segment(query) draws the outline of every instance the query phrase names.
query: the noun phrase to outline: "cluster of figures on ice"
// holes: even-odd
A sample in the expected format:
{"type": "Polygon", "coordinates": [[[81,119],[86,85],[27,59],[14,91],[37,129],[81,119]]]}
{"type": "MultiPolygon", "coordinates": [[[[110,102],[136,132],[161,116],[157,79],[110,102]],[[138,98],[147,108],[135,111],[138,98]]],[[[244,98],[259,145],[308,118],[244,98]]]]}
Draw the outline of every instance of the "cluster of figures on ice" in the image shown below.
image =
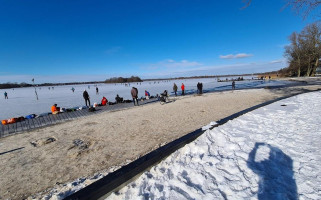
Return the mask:
{"type": "MultiPolygon", "coordinates": [[[[115,98],[115,102],[108,102],[107,98],[104,95],[103,97],[100,104],[96,103],[94,103],[92,107],[90,101],[90,97],[86,89],[83,92],[83,97],[85,101],[85,107],[81,107],[78,109],[88,108],[90,112],[91,111],[95,111],[95,107],[102,106],[111,105],[119,103],[126,103],[133,102],[135,106],[139,106],[138,91],[137,87],[132,87],[131,91],[130,92],[133,100],[125,100],[117,94],[115,98]]],[[[168,97],[169,95],[167,90],[166,90],[162,93],[160,95],[156,94],[156,96],[151,96],[149,92],[145,90],[145,99],[147,100],[151,98],[157,98],[161,102],[168,102],[168,97]]],[[[63,108],[57,107],[57,104],[54,104],[51,108],[51,113],[53,114],[57,114],[61,112],[64,112],[69,111],[63,108]]],[[[202,94],[202,92],[203,84],[199,82],[197,85],[198,90],[198,94],[202,94]]],[[[178,86],[174,83],[173,87],[173,91],[175,95],[176,97],[177,95],[178,86]]],[[[185,86],[182,82],[181,89],[182,91],[182,95],[185,95],[185,86]]],[[[97,86],[96,89],[96,94],[98,94],[99,90],[97,86]]],[[[141,101],[145,100],[141,96],[141,101]]],[[[74,92],[75,88],[72,88],[73,93],[74,92]]]]}
{"type": "MultiPolygon", "coordinates": [[[[58,106],[57,104],[52,105],[50,114],[56,114],[64,112],[69,112],[78,110],[87,109],[91,112],[95,111],[95,108],[99,106],[103,106],[116,104],[121,103],[128,103],[133,102],[135,106],[139,106],[138,91],[137,87],[132,87],[131,91],[131,95],[133,100],[125,100],[117,94],[115,98],[115,102],[108,102],[107,98],[104,95],[103,97],[100,104],[96,103],[94,103],[92,107],[90,101],[90,97],[86,89],[83,92],[83,97],[85,101],[85,106],[77,108],[71,108],[67,109],[59,107],[58,106]]],[[[141,97],[141,102],[145,99],[147,100],[151,98],[157,98],[161,103],[165,103],[169,101],[168,97],[169,97],[168,91],[166,90],[162,93],[160,95],[156,94],[156,96],[151,96],[149,92],[145,89],[145,98],[141,97]]],[[[39,117],[39,116],[35,114],[31,114],[24,117],[20,117],[7,119],[1,121],[3,125],[11,124],[14,123],[28,119],[39,117]]],[[[197,84],[197,94],[202,94],[203,92],[203,85],[200,81],[197,84]]],[[[173,89],[173,93],[174,93],[176,97],[178,93],[178,87],[174,82],[173,89]]],[[[185,86],[183,82],[181,85],[181,95],[185,96],[185,86]]],[[[5,99],[8,99],[8,93],[4,91],[4,95],[5,99]]],[[[232,89],[235,89],[235,81],[233,81],[232,84],[232,89]]],[[[96,94],[99,94],[99,90],[97,86],[96,87],[96,94]]],[[[74,90],[76,89],[72,88],[72,92],[76,91],[74,90]]]]}

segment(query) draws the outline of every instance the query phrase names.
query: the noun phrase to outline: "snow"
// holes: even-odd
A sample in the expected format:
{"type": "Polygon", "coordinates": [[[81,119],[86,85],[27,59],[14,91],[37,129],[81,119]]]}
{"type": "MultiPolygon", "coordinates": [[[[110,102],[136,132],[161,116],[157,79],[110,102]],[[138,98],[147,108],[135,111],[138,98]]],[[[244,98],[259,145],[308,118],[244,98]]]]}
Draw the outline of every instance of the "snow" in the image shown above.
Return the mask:
{"type": "Polygon", "coordinates": [[[107,199],[298,199],[321,199],[321,150],[320,124],[321,102],[321,92],[314,92],[299,95],[266,106],[239,117],[211,130],[209,129],[195,141],[178,150],[160,163],[144,173],[137,179],[120,190],[110,195],[107,199]]]}
{"type": "MultiPolygon", "coordinates": [[[[50,109],[53,104],[57,103],[59,107],[66,108],[71,108],[84,106],[85,104],[82,94],[85,88],[88,92],[90,97],[91,104],[100,103],[103,96],[104,96],[110,101],[115,101],[116,94],[118,94],[125,99],[131,99],[130,92],[132,86],[138,87],[139,97],[144,96],[144,92],[145,90],[149,91],[151,95],[161,94],[165,89],[172,93],[173,83],[176,83],[178,87],[178,93],[180,94],[180,84],[184,82],[187,93],[196,93],[197,89],[196,86],[198,82],[203,82],[203,91],[217,91],[231,89],[231,82],[217,82],[217,78],[205,78],[203,79],[192,79],[163,81],[148,81],[140,83],[132,83],[127,87],[123,84],[98,84],[99,94],[96,94],[95,85],[78,85],[56,86],[52,89],[52,87],[35,87],[38,95],[38,100],[36,99],[35,88],[0,89],[0,94],[4,94],[5,90],[8,94],[9,99],[4,99],[4,96],[0,98],[0,120],[15,117],[25,116],[31,114],[40,114],[50,112],[50,109]],[[75,88],[74,94],[71,89],[71,87],[75,88]]],[[[236,89],[262,87],[274,85],[279,85],[294,84],[286,81],[271,81],[246,80],[244,81],[236,82],[236,89]]],[[[235,78],[237,77],[229,77],[229,79],[235,78]]],[[[251,77],[243,77],[246,78],[251,79],[251,77]]],[[[225,78],[221,78],[223,81],[225,78]]]]}

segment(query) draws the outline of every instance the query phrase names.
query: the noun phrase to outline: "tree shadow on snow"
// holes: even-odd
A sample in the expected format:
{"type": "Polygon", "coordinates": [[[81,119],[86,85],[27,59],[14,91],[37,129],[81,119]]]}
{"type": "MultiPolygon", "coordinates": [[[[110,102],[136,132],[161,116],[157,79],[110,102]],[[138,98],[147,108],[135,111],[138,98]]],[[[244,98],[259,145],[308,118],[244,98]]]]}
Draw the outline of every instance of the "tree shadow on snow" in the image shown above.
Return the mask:
{"type": "Polygon", "coordinates": [[[297,186],[293,176],[294,175],[293,168],[293,160],[279,149],[268,144],[262,143],[256,143],[255,146],[249,154],[249,158],[247,162],[248,167],[255,173],[259,175],[259,183],[258,198],[259,200],[278,199],[289,199],[294,200],[298,199],[297,186]],[[256,156],[261,157],[258,155],[258,150],[261,146],[266,149],[269,149],[268,158],[263,160],[257,161],[256,156]]]}

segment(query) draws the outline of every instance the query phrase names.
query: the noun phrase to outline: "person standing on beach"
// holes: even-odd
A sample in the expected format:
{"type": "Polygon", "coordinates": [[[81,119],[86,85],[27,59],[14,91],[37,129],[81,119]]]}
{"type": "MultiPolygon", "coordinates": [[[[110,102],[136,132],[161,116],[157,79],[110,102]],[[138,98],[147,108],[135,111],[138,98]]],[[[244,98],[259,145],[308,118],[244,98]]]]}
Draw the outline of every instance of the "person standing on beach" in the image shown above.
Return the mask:
{"type": "Polygon", "coordinates": [[[99,94],[99,90],[97,86],[96,87],[96,94],[98,95],[99,94]]]}
{"type": "Polygon", "coordinates": [[[232,86],[232,90],[236,89],[235,88],[235,81],[233,79],[232,86]]]}
{"type": "Polygon", "coordinates": [[[131,93],[133,100],[134,106],[136,106],[137,105],[138,107],[138,89],[134,87],[132,87],[131,93]]]}
{"type": "Polygon", "coordinates": [[[200,82],[198,82],[197,85],[197,94],[201,94],[200,91],[200,82]]]}
{"type": "Polygon", "coordinates": [[[8,99],[8,95],[6,91],[4,93],[4,98],[7,99],[8,99]]]}
{"type": "Polygon", "coordinates": [[[177,90],[178,88],[176,84],[174,82],[173,90],[175,94],[176,97],[177,95],[177,90]]]}
{"type": "Polygon", "coordinates": [[[183,97],[185,94],[185,85],[182,83],[181,88],[183,97]]]}
{"type": "Polygon", "coordinates": [[[88,93],[85,89],[83,93],[83,98],[85,99],[85,103],[87,107],[87,100],[88,102],[88,106],[90,106],[90,98],[88,93]]]}

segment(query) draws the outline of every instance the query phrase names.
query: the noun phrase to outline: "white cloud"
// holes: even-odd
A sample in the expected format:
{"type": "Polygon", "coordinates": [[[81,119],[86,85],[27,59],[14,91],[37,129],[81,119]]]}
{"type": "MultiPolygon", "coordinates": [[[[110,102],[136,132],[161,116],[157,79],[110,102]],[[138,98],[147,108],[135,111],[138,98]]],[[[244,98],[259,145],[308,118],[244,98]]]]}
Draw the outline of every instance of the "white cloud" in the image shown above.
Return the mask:
{"type": "Polygon", "coordinates": [[[253,56],[253,54],[239,53],[240,54],[237,54],[233,55],[235,54],[222,55],[218,56],[222,59],[233,59],[244,58],[253,56]]]}
{"type": "Polygon", "coordinates": [[[234,55],[230,54],[228,55],[220,55],[219,57],[222,59],[233,59],[234,57],[234,55]]]}
{"type": "Polygon", "coordinates": [[[152,70],[159,70],[166,69],[164,70],[173,69],[182,68],[184,69],[197,66],[201,66],[203,64],[193,61],[191,62],[187,60],[176,61],[171,59],[166,59],[168,60],[161,61],[157,63],[145,65],[146,66],[142,67],[143,69],[152,70]]]}
{"type": "Polygon", "coordinates": [[[284,59],[280,59],[276,60],[270,61],[271,64],[281,63],[285,63],[287,61],[284,59]]]}

